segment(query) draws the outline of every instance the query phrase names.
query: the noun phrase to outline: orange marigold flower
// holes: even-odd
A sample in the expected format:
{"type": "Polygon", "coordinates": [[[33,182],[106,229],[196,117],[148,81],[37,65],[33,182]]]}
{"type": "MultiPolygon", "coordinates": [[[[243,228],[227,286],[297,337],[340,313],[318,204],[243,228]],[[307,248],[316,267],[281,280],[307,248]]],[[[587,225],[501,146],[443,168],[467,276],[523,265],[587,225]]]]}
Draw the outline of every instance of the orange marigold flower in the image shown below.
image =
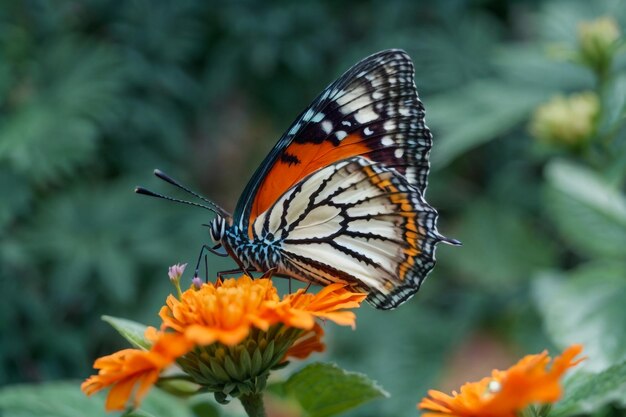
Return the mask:
{"type": "Polygon", "coordinates": [[[316,323],[312,329],[304,333],[294,342],[285,355],[284,360],[290,357],[301,359],[305,359],[313,352],[322,352],[325,350],[325,346],[321,340],[324,332],[320,325],[316,323]]]}
{"type": "Polygon", "coordinates": [[[351,325],[354,329],[356,316],[352,311],[346,310],[359,307],[360,303],[367,297],[367,294],[350,292],[341,284],[330,284],[322,289],[319,293],[315,294],[306,293],[301,289],[295,293],[287,296],[279,305],[273,306],[282,321],[291,326],[303,328],[312,328],[315,318],[328,319],[340,325],[351,325]]]}
{"type": "Polygon", "coordinates": [[[87,395],[91,395],[105,388],[111,386],[105,406],[108,411],[125,409],[130,398],[133,397],[133,404],[137,406],[151,387],[157,380],[161,371],[173,363],[177,358],[190,350],[193,345],[180,335],[171,333],[159,333],[153,328],[147,328],[146,337],[154,342],[151,350],[126,349],[98,359],[94,362],[94,368],[99,369],[99,374],[92,376],[82,383],[81,388],[87,395]]]}
{"type": "Polygon", "coordinates": [[[340,284],[333,284],[323,289],[317,294],[308,294],[300,290],[281,299],[270,279],[253,279],[244,276],[216,282],[192,286],[182,294],[176,285],[179,298],[169,295],[159,314],[162,320],[161,331],[151,328],[146,333],[146,338],[154,343],[150,350],[127,349],[99,359],[93,365],[100,373],[83,382],[82,389],[88,395],[107,387],[112,386],[106,405],[108,410],[124,409],[131,397],[136,407],[148,390],[158,379],[162,370],[176,362],[185,373],[206,391],[213,392],[218,402],[227,402],[231,397],[260,392],[264,387],[271,370],[280,366],[289,358],[304,359],[312,353],[325,350],[322,341],[323,331],[316,318],[354,327],[356,315],[346,309],[358,307],[367,295],[348,291],[340,284]]]}
{"type": "Polygon", "coordinates": [[[436,390],[429,390],[428,396],[418,404],[418,408],[431,411],[423,414],[423,417],[516,417],[516,412],[521,410],[532,404],[538,403],[543,404],[556,402],[562,396],[562,389],[559,383],[561,376],[570,368],[581,362],[585,358],[575,359],[582,351],[582,345],[572,345],[564,351],[562,355],[554,359],[552,366],[548,369],[550,358],[546,351],[535,355],[528,355],[506,371],[494,370],[491,377],[487,377],[477,382],[467,383],[461,387],[460,393],[454,392],[451,396],[436,390]]]}
{"type": "Polygon", "coordinates": [[[185,334],[187,338],[198,344],[204,345],[216,342],[232,345],[241,342],[248,334],[252,327],[264,330],[277,323],[305,330],[312,329],[315,324],[315,318],[327,319],[342,325],[355,325],[355,314],[347,309],[358,307],[367,294],[349,292],[340,284],[332,284],[324,288],[317,294],[308,294],[301,290],[287,296],[281,301],[271,280],[267,279],[252,279],[246,276],[212,284],[203,284],[199,290],[191,288],[183,293],[180,300],[170,294],[167,300],[167,305],[161,309],[160,316],[163,321],[163,329],[171,329],[185,334]]]}
{"type": "Polygon", "coordinates": [[[215,284],[204,284],[197,290],[193,287],[183,293],[180,300],[172,295],[168,296],[166,304],[161,310],[159,314],[163,322],[162,328],[169,329],[182,333],[190,340],[201,345],[206,345],[217,341],[227,345],[237,344],[247,336],[252,326],[266,331],[271,323],[265,311],[265,305],[269,302],[275,302],[280,299],[271,280],[265,279],[253,280],[246,276],[236,279],[229,279],[223,282],[219,281],[215,284]]]}

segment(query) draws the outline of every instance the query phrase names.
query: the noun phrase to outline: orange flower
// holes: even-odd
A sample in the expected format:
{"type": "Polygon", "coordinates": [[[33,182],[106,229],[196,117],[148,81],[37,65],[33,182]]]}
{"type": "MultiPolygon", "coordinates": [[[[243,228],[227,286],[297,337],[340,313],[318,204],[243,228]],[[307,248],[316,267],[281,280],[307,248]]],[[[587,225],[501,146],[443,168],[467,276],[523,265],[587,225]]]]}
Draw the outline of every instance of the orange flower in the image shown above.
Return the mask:
{"type": "Polygon", "coordinates": [[[287,296],[281,301],[271,280],[267,279],[259,279],[253,280],[246,276],[236,279],[230,279],[214,284],[204,284],[199,290],[189,289],[183,293],[180,300],[170,295],[167,300],[167,305],[161,309],[160,316],[163,321],[163,329],[171,329],[185,334],[188,339],[200,345],[206,345],[217,341],[229,345],[237,344],[245,338],[252,327],[264,330],[277,323],[309,331],[314,327],[316,317],[330,320],[341,325],[355,325],[355,314],[345,309],[358,307],[367,294],[349,292],[340,284],[332,284],[324,288],[317,294],[306,294],[303,289],[287,296]]]}
{"type": "Polygon", "coordinates": [[[328,319],[340,325],[351,325],[354,329],[356,316],[352,311],[346,310],[359,307],[360,303],[367,297],[367,294],[350,292],[341,284],[331,284],[321,289],[317,294],[306,293],[301,289],[295,293],[289,295],[278,305],[272,306],[280,317],[280,320],[291,326],[309,329],[313,327],[315,318],[328,319]]]}
{"type": "Polygon", "coordinates": [[[547,368],[550,358],[545,351],[540,354],[526,356],[513,366],[505,371],[494,370],[491,377],[487,377],[477,382],[467,383],[461,387],[459,394],[455,390],[451,396],[435,390],[429,390],[428,396],[419,403],[418,408],[431,411],[423,414],[423,417],[515,417],[517,412],[534,403],[554,403],[562,396],[562,389],[559,383],[561,376],[570,368],[581,362],[584,358],[573,360],[582,352],[582,345],[572,345],[564,351],[562,355],[555,358],[549,370],[547,368]]]}
{"type": "Polygon", "coordinates": [[[322,342],[323,330],[315,319],[319,318],[354,327],[355,315],[346,309],[358,307],[367,295],[347,291],[342,284],[333,284],[323,289],[317,294],[306,294],[302,289],[281,299],[270,279],[253,279],[243,276],[214,283],[204,284],[197,288],[193,285],[178,298],[170,295],[158,314],[162,318],[161,333],[151,328],[146,333],[146,338],[154,342],[150,351],[127,349],[96,360],[94,366],[100,373],[83,382],[82,389],[88,395],[111,386],[106,406],[107,410],[122,410],[132,396],[134,406],[138,405],[149,389],[158,379],[161,371],[175,362],[197,383],[205,389],[215,393],[217,401],[226,402],[228,398],[262,389],[270,371],[290,357],[302,359],[313,353],[325,350],[322,342]]]}
{"type": "Polygon", "coordinates": [[[223,282],[218,281],[215,285],[211,284],[204,284],[197,290],[193,287],[183,293],[180,300],[172,295],[168,296],[166,306],[162,307],[159,315],[163,322],[162,329],[170,329],[182,333],[190,340],[200,345],[206,345],[217,341],[229,345],[237,344],[247,336],[252,326],[266,331],[271,323],[265,309],[265,305],[269,302],[275,302],[280,299],[271,280],[265,279],[253,280],[245,276],[238,279],[229,279],[223,282]]]}
{"type": "Polygon", "coordinates": [[[178,334],[157,333],[155,328],[147,328],[146,337],[154,342],[152,348],[148,351],[136,349],[126,349],[98,359],[94,362],[94,368],[99,369],[99,374],[92,376],[82,383],[81,388],[87,395],[91,395],[107,387],[112,386],[107,397],[105,406],[108,411],[125,409],[130,397],[133,396],[133,404],[137,406],[151,387],[157,380],[161,371],[173,363],[177,357],[186,353],[193,346],[178,334]]]}
{"type": "Polygon", "coordinates": [[[299,359],[305,359],[313,352],[322,352],[325,350],[325,346],[321,340],[324,332],[320,325],[316,323],[314,327],[298,338],[289,349],[285,355],[283,361],[291,357],[299,359]]]}

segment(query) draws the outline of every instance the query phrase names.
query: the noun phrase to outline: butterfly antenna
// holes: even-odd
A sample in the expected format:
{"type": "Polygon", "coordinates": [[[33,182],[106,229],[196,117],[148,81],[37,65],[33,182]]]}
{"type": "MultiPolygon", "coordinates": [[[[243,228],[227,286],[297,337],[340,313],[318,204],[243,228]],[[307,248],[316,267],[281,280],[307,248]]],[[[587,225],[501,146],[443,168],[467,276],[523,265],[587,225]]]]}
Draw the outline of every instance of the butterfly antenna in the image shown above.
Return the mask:
{"type": "Polygon", "coordinates": [[[137,186],[134,191],[135,193],[163,199],[175,202],[193,206],[200,207],[218,214],[220,214],[215,208],[211,207],[201,204],[184,200],[179,199],[168,196],[151,191],[143,187],[137,186]]]}
{"type": "Polygon", "coordinates": [[[161,179],[190,194],[203,201],[213,207],[213,211],[225,218],[230,216],[228,212],[213,202],[198,193],[195,192],[174,179],[159,169],[154,169],[154,175],[161,179]]]}

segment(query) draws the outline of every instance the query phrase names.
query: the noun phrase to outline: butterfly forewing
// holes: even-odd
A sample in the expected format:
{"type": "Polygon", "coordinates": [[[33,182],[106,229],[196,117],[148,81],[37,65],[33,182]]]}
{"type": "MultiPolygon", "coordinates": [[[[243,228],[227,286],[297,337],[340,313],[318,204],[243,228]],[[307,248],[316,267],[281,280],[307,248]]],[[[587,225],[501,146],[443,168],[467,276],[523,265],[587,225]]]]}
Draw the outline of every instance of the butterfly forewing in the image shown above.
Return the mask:
{"type": "Polygon", "coordinates": [[[300,115],[261,165],[246,188],[238,204],[234,221],[244,230],[282,195],[308,175],[335,162],[357,156],[361,156],[395,170],[404,176],[407,182],[424,193],[429,168],[428,157],[432,141],[430,132],[424,123],[424,110],[416,91],[413,78],[414,71],[412,62],[405,52],[398,50],[387,50],[371,56],[358,63],[323,91],[307,110],[300,115]]]}

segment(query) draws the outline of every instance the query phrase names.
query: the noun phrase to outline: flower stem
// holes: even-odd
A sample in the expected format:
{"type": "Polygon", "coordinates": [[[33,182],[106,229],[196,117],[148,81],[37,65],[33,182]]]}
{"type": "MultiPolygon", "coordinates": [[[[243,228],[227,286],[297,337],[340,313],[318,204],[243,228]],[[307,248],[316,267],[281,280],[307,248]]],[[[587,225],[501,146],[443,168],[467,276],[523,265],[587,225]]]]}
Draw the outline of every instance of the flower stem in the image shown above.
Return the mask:
{"type": "Polygon", "coordinates": [[[246,412],[249,417],[266,417],[266,415],[263,401],[263,397],[262,393],[250,393],[252,394],[240,395],[239,399],[243,406],[246,412]]]}

